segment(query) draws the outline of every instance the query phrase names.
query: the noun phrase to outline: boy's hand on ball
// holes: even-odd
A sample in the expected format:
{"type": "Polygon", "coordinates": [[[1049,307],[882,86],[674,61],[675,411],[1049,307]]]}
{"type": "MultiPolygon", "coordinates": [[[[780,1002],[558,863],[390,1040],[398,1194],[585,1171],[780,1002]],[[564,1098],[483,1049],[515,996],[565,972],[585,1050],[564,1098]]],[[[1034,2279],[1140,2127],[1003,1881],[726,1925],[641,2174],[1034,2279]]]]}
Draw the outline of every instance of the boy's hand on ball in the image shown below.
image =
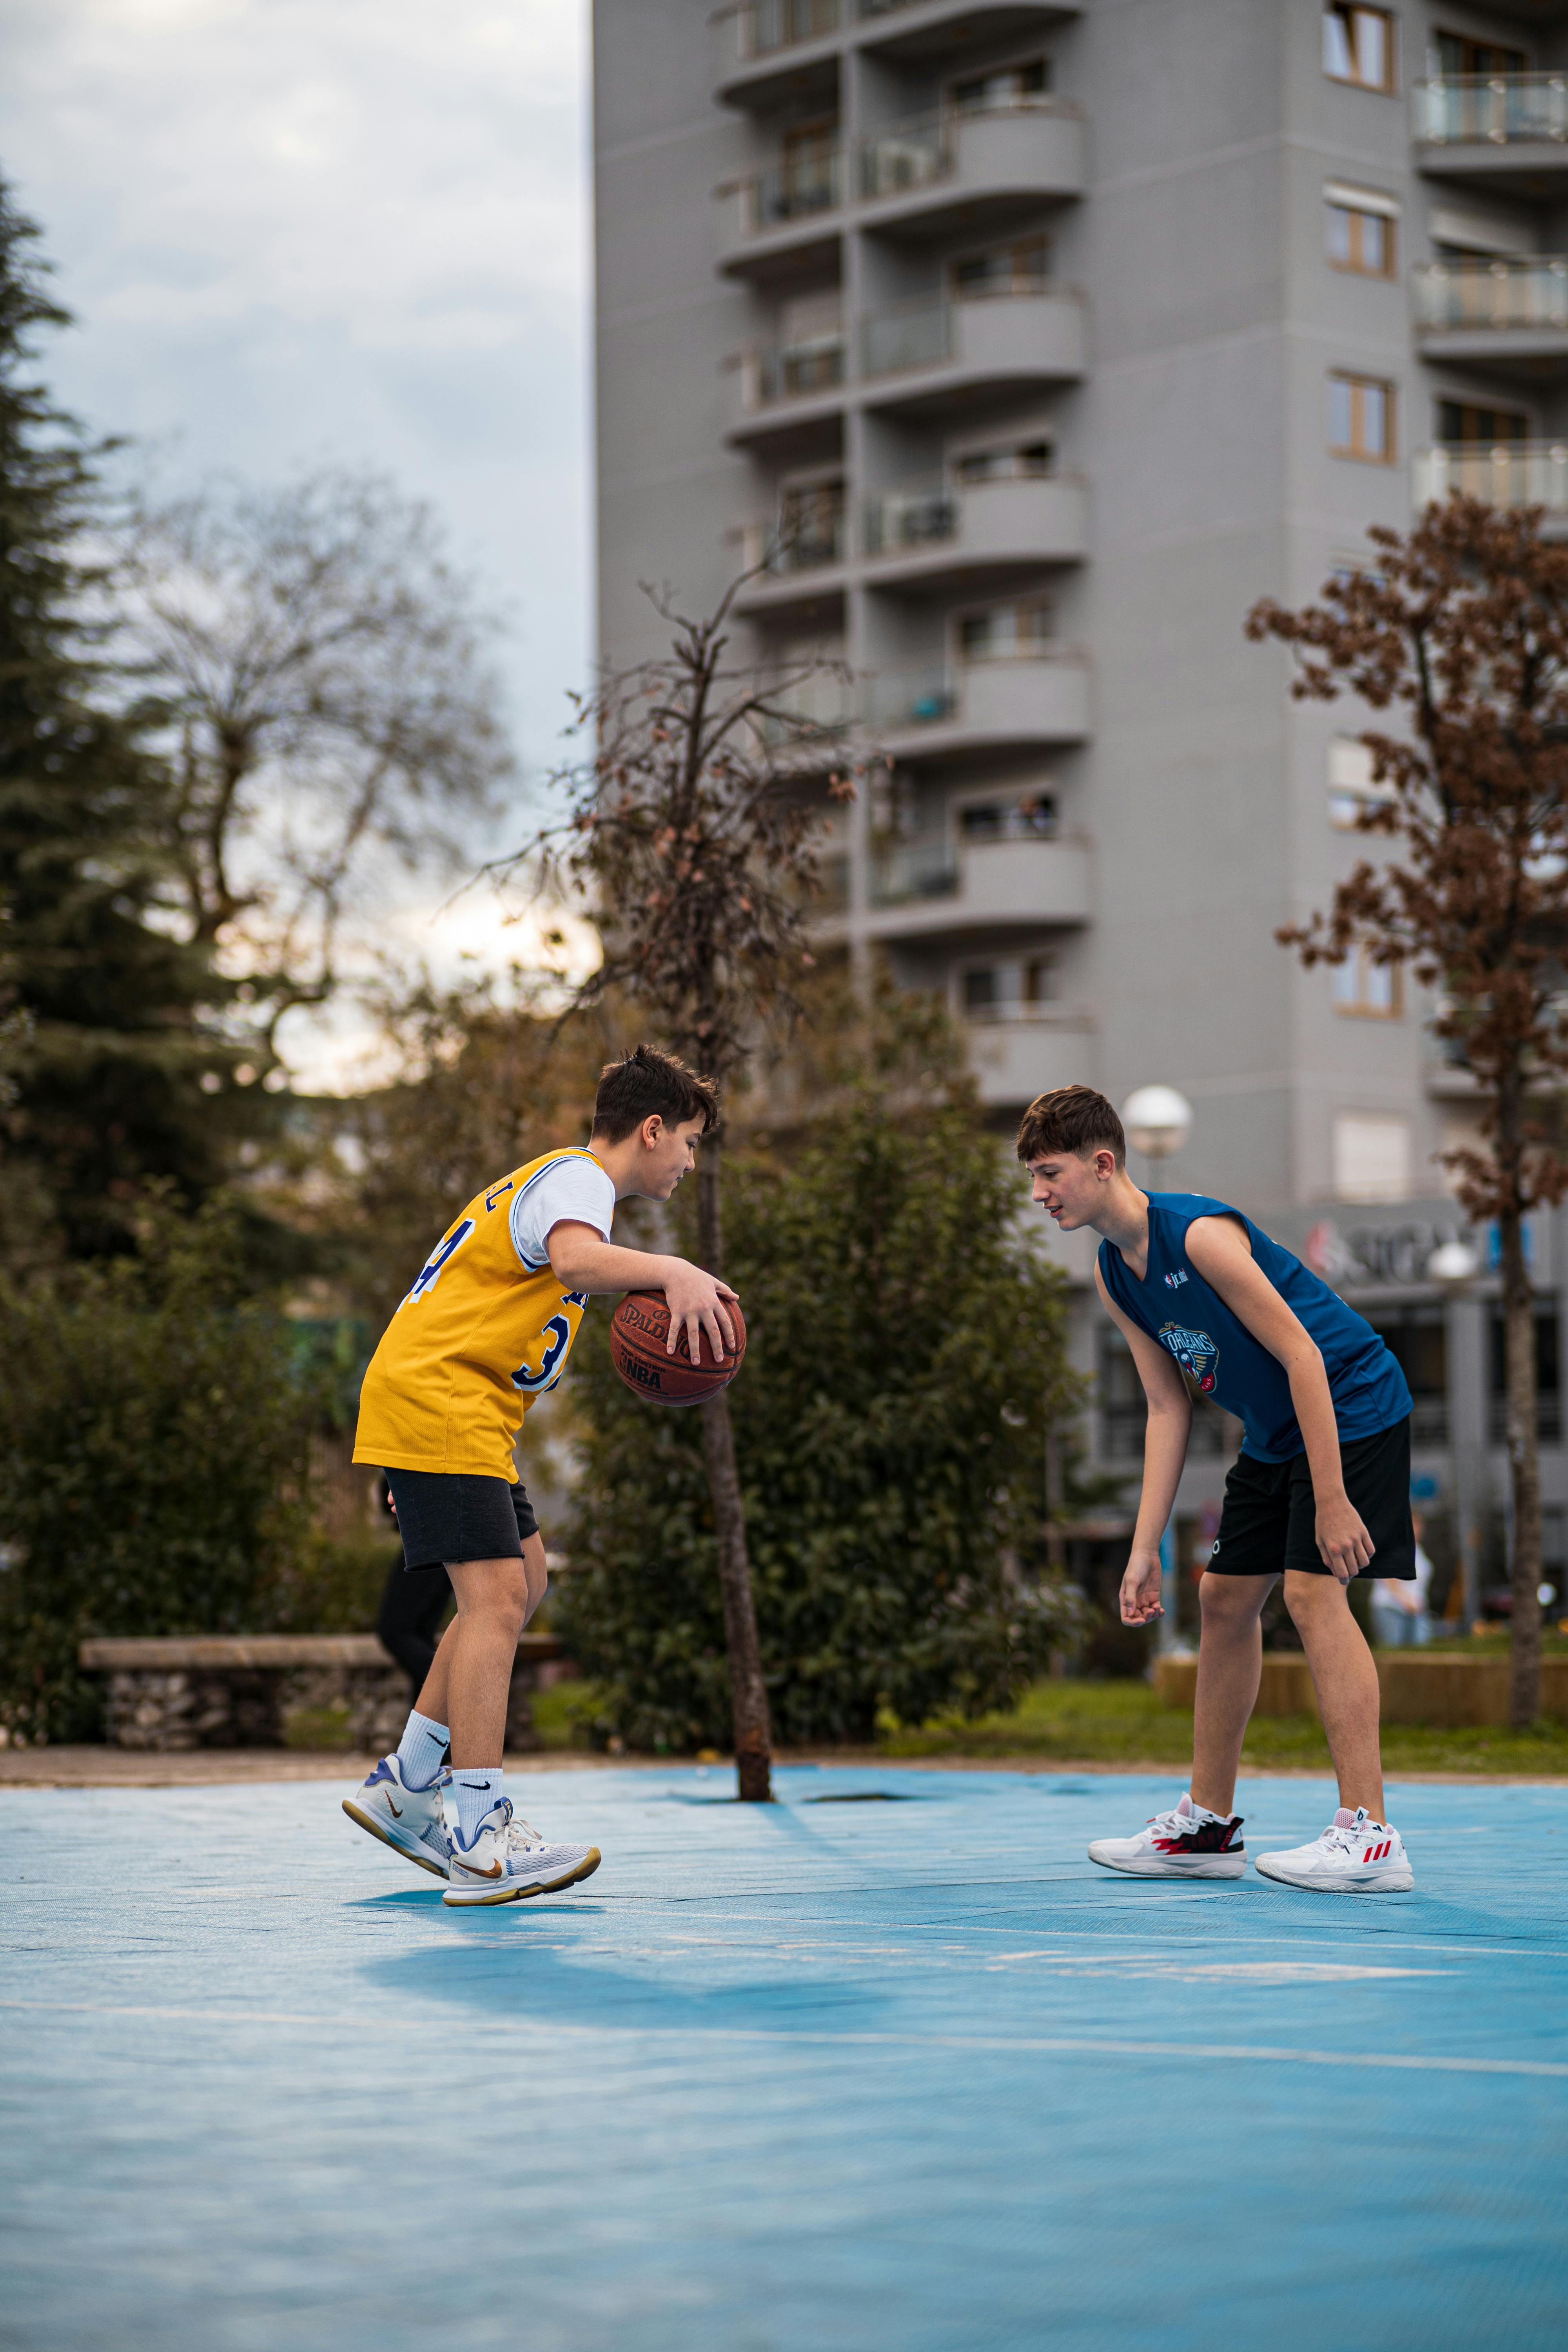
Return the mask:
{"type": "Polygon", "coordinates": [[[1149,1622],[1163,1614],[1161,1600],[1162,1566],[1158,1551],[1134,1551],[1129,1559],[1121,1588],[1121,1613],[1123,1623],[1138,1625],[1149,1622]]]}
{"type": "Polygon", "coordinates": [[[723,1304],[738,1296],[731,1287],[686,1260],[671,1259],[664,1288],[669,1313],[669,1331],[666,1352],[673,1357],[684,1324],[689,1358],[693,1365],[701,1362],[701,1334],[707,1332],[715,1365],[722,1361],[727,1351],[732,1352],[736,1342],[733,1327],[723,1304]]]}

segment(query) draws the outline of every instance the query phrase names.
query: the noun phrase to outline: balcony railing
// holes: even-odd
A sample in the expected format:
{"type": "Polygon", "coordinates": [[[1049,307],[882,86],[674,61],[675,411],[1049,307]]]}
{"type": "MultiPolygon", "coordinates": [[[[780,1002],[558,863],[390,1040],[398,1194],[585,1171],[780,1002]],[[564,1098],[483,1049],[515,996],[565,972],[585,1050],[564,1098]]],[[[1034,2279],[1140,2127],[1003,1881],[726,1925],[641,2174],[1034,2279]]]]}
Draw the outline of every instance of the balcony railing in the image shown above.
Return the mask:
{"type": "Polygon", "coordinates": [[[755,722],[763,740],[773,747],[784,743],[798,744],[802,750],[809,749],[814,735],[826,742],[838,739],[853,725],[856,714],[854,689],[848,677],[826,671],[781,686],[766,697],[773,709],[755,722]]]}
{"type": "Polygon", "coordinates": [[[866,137],[859,143],[858,194],[867,201],[940,183],[954,173],[959,165],[959,133],[963,124],[999,114],[1050,115],[1077,119],[1082,112],[1077,102],[1027,91],[990,100],[983,107],[952,109],[915,118],[866,137]]]}
{"type": "Polygon", "coordinates": [[[1413,88],[1413,137],[1423,145],[1456,145],[1568,142],[1568,77],[1559,73],[1534,72],[1494,77],[1452,77],[1418,81],[1413,88]]]}
{"type": "Polygon", "coordinates": [[[1027,651],[993,656],[981,655],[955,665],[937,664],[882,671],[868,678],[864,698],[866,720],[874,729],[894,730],[936,724],[957,718],[963,709],[966,689],[978,679],[1001,677],[1015,677],[1042,668],[1082,667],[1085,658],[1082,647],[1066,642],[1032,645],[1027,651]]]}
{"type": "Polygon", "coordinates": [[[744,570],[765,569],[768,572],[783,576],[821,569],[843,562],[847,554],[847,520],[843,508],[824,501],[805,519],[752,522],[744,527],[742,535],[744,570]]]}
{"type": "Polygon", "coordinates": [[[731,183],[721,193],[734,197],[738,207],[738,234],[750,238],[837,207],[842,200],[842,174],[840,155],[834,153],[805,164],[784,164],[769,171],[731,183]]]}
{"type": "Polygon", "coordinates": [[[1413,457],[1413,501],[1417,509],[1458,491],[1501,509],[1540,506],[1555,517],[1568,517],[1568,443],[1521,442],[1489,446],[1473,444],[1436,445],[1417,450],[1413,457]]]}
{"type": "Polygon", "coordinates": [[[907,482],[868,501],[864,511],[865,552],[876,555],[945,542],[952,539],[958,530],[958,499],[940,476],[907,482]]]}
{"type": "Polygon", "coordinates": [[[959,685],[956,674],[943,664],[881,673],[868,681],[865,701],[867,718],[872,728],[898,728],[935,723],[952,718],[959,705],[959,685]]]}
{"type": "Polygon", "coordinates": [[[1552,256],[1464,259],[1419,265],[1413,273],[1416,324],[1426,331],[1568,331],[1568,257],[1552,256]]]}
{"type": "Polygon", "coordinates": [[[743,61],[757,58],[838,30],[842,20],[840,0],[749,0],[736,11],[739,55],[743,61]]]}
{"type": "Polygon", "coordinates": [[[953,305],[943,298],[900,304],[868,315],[861,322],[862,368],[869,378],[940,363],[952,356],[955,341],[953,305]]]}
{"type": "Polygon", "coordinates": [[[871,856],[867,893],[873,908],[897,907],[915,901],[941,899],[954,895],[961,887],[962,869],[957,849],[950,835],[945,832],[919,836],[889,845],[871,856]]]}
{"type": "Polygon", "coordinates": [[[844,383],[846,373],[847,338],[838,331],[794,343],[754,348],[742,357],[743,406],[749,411],[831,390],[844,383]]]}

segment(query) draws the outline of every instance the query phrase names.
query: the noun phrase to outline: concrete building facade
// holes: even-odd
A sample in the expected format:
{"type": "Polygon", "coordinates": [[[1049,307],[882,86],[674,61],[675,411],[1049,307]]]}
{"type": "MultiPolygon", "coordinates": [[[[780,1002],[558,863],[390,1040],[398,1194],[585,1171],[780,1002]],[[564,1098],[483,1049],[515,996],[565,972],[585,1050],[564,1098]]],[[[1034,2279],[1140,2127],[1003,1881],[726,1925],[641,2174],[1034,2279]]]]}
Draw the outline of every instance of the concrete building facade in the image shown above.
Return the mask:
{"type": "MultiPolygon", "coordinates": [[[[1363,6],[1335,0],[595,0],[600,655],[620,664],[659,640],[638,581],[668,581],[698,605],[760,560],[739,610],[760,662],[829,650],[854,673],[859,714],[890,757],[886,780],[834,821],[827,934],[950,1001],[999,1124],[1044,1087],[1079,1078],[1120,1099],[1149,1079],[1177,1085],[1195,1108],[1192,1140],[1163,1181],[1236,1199],[1309,1252],[1422,1370],[1424,1476],[1465,1560],[1472,1603],[1491,1571],[1500,1497],[1489,1281],[1447,1302],[1426,1278],[1420,1238],[1462,1226],[1436,1155],[1474,1130],[1467,1082],[1433,1045],[1427,1003],[1368,966],[1308,972],[1275,943],[1277,927],[1321,905],[1365,845],[1346,824],[1370,783],[1354,708],[1295,705],[1280,650],[1247,644],[1241,623],[1258,596],[1305,603],[1336,567],[1365,560],[1367,526],[1395,525],[1454,484],[1568,513],[1568,5],[1363,6]]],[[[1543,1220],[1543,1422],[1551,1540],[1561,1558],[1568,1478],[1556,1418],[1557,1296],[1543,1220]]],[[[1111,1464],[1128,1439],[1113,1352],[1101,1355],[1096,1450],[1111,1464]]],[[[1225,1433],[1188,1469],[1181,1509],[1198,1527],[1219,1486],[1225,1433]]]]}

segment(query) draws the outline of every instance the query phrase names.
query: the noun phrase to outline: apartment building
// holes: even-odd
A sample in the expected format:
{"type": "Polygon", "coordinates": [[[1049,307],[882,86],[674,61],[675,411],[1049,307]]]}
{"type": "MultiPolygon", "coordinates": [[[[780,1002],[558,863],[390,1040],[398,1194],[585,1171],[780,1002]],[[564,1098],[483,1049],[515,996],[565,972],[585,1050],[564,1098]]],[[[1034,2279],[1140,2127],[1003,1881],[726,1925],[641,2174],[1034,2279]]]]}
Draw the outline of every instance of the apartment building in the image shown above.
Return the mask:
{"type": "MultiPolygon", "coordinates": [[[[1365,6],[1345,0],[596,0],[595,87],[600,635],[603,658],[624,662],[658,641],[638,581],[669,581],[698,605],[756,563],[737,611],[760,662],[829,651],[853,673],[855,712],[889,763],[832,831],[825,939],[948,998],[999,1125],[1040,1089],[1080,1078],[1120,1098],[1150,1079],[1177,1085],[1194,1106],[1193,1137],[1163,1181],[1245,1201],[1385,1326],[1416,1381],[1425,1480],[1468,1547],[1474,1597],[1500,1490],[1495,1299],[1487,1276],[1452,1299],[1427,1278],[1431,1250],[1462,1225],[1436,1155],[1474,1130],[1468,1080],[1432,1041],[1421,995],[1366,961],[1307,973],[1275,943],[1278,926],[1319,906],[1365,845],[1349,827],[1372,785],[1353,709],[1292,704],[1282,653],[1246,643],[1242,617],[1260,594],[1300,603],[1365,551],[1364,533],[1458,485],[1568,515],[1568,5],[1365,6]]],[[[1560,1440],[1552,1220],[1536,1235],[1551,1539],[1561,1554],[1568,1473],[1560,1440]]],[[[1084,1345],[1103,1352],[1096,1445],[1110,1463],[1137,1444],[1126,1367],[1086,1315],[1084,1345]]],[[[1194,1457],[1181,1507],[1196,1526],[1217,1492],[1226,1433],[1215,1429],[1194,1457]]]]}

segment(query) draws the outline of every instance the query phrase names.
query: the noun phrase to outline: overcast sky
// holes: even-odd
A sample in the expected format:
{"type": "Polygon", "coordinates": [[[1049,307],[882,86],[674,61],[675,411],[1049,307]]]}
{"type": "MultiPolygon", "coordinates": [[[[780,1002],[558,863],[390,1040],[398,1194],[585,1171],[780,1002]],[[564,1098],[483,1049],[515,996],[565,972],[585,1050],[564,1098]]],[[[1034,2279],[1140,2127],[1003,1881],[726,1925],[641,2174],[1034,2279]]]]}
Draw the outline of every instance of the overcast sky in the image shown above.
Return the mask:
{"type": "Polygon", "coordinates": [[[175,485],[223,467],[266,483],[321,458],[374,463],[434,506],[509,622],[503,656],[519,751],[531,772],[554,756],[567,688],[583,683],[590,658],[588,0],[5,0],[0,10],[0,165],[41,227],[77,330],[49,342],[46,367],[56,394],[100,430],[130,433],[155,445],[162,478],[175,485]]]}

